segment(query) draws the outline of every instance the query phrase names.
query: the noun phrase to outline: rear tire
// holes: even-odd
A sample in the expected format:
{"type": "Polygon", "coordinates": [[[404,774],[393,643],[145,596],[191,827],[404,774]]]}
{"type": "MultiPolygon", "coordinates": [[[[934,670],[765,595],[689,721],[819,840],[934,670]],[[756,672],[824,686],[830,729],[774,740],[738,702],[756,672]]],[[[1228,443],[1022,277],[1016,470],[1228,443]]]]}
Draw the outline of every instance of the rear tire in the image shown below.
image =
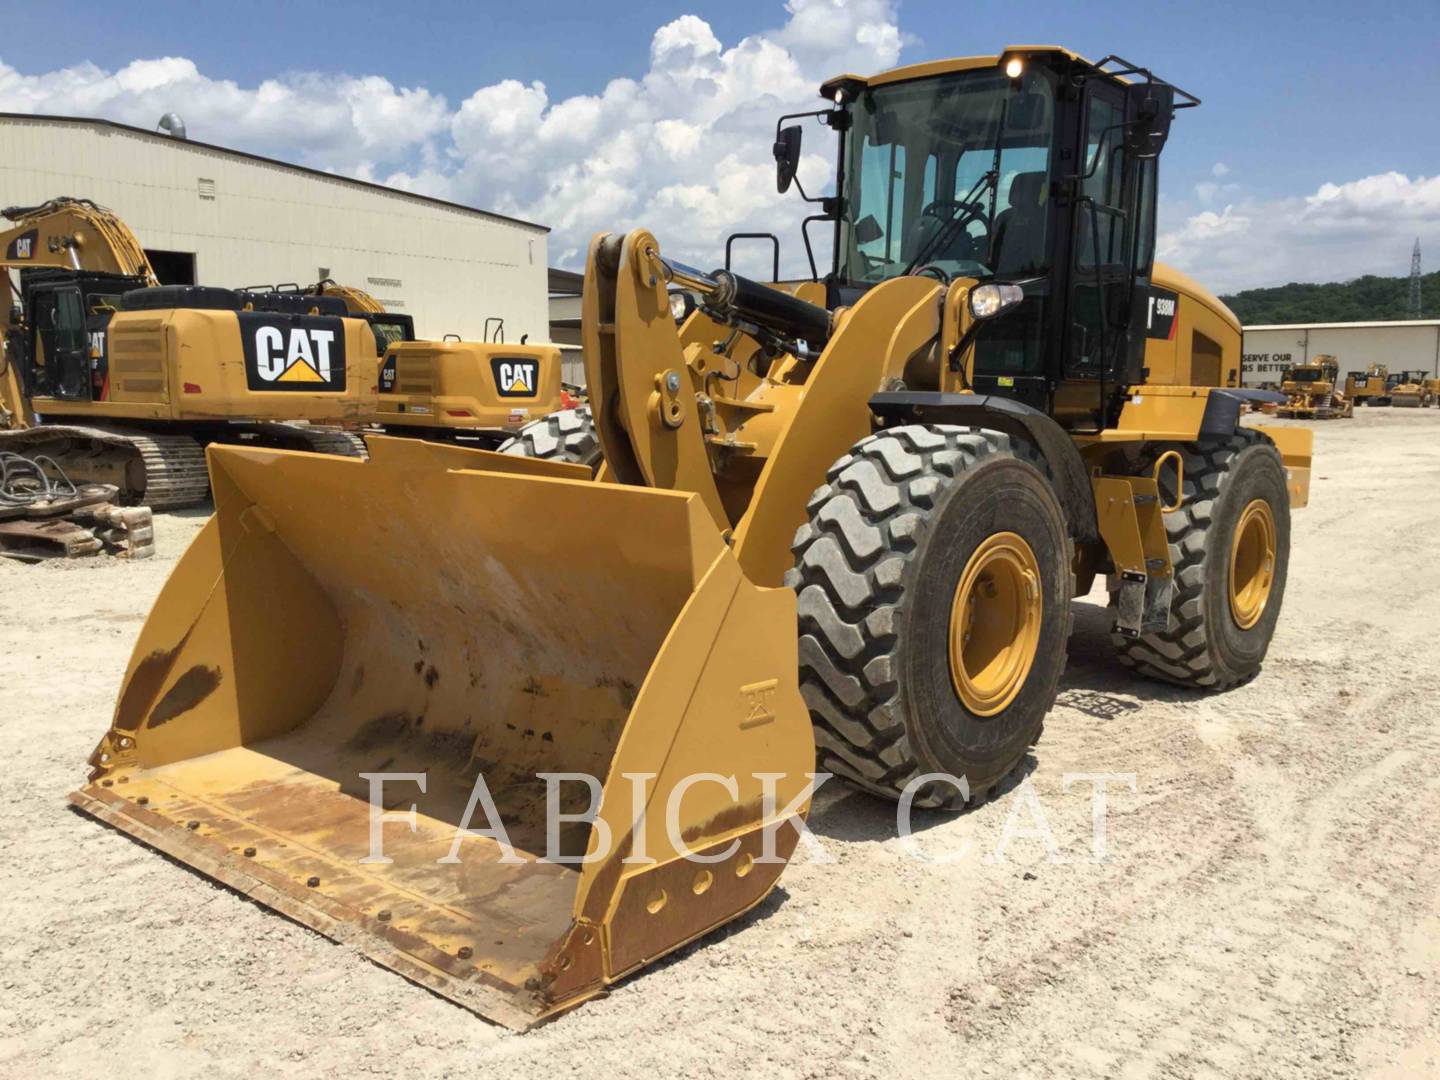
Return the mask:
{"type": "Polygon", "coordinates": [[[552,413],[523,427],[516,436],[508,440],[499,447],[499,453],[569,462],[589,466],[593,473],[600,466],[602,454],[589,404],[552,413]]]}
{"type": "MultiPolygon", "coordinates": [[[[871,435],[834,464],[808,504],[810,520],[798,530],[793,547],[797,563],[785,579],[798,593],[801,689],[814,723],[819,767],[892,799],[923,775],[938,773],[966,780],[971,802],[983,800],[1038,739],[1064,666],[1071,618],[1071,549],[1064,517],[1040,459],[1031,448],[997,432],[950,426],[906,426],[871,435]],[[1001,601],[976,623],[965,584],[998,546],[1025,553],[1024,591],[1006,590],[1003,556],[994,577],[978,581],[1001,601]],[[1007,626],[999,638],[1020,643],[984,654],[972,670],[968,628],[982,624],[1007,626]],[[986,685],[982,680],[991,670],[1002,673],[986,685]],[[980,712],[970,708],[981,686],[980,712]],[[1004,597],[1021,597],[1009,609],[1004,597]]],[[[916,806],[959,806],[965,798],[953,782],[930,779],[916,789],[916,806]]]]}
{"type": "MultiPolygon", "coordinates": [[[[1134,638],[1111,634],[1122,664],[1148,676],[1184,686],[1223,690],[1250,680],[1259,672],[1278,620],[1286,583],[1290,537],[1290,504],[1283,461],[1275,447],[1257,431],[1241,431],[1227,439],[1177,447],[1184,460],[1184,505],[1164,517],[1175,581],[1170,630],[1134,638]],[[1249,532],[1263,532],[1268,515],[1274,561],[1261,598],[1258,581],[1247,593],[1249,532]],[[1241,548],[1236,550],[1236,532],[1245,523],[1241,548]],[[1263,513],[1253,504],[1264,503],[1263,513]]],[[[1173,471],[1166,469],[1161,481],[1163,501],[1174,503],[1173,471]]]]}

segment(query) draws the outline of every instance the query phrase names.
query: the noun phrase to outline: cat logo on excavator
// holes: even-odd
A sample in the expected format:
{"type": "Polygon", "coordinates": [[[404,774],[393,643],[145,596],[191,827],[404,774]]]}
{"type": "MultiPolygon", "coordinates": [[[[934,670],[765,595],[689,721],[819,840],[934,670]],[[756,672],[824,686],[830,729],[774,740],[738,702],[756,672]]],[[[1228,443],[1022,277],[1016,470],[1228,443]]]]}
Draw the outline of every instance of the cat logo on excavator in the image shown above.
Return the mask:
{"type": "Polygon", "coordinates": [[[32,229],[27,232],[15,238],[6,254],[6,260],[31,260],[34,256],[34,246],[38,233],[38,229],[32,229]]]}
{"type": "Polygon", "coordinates": [[[510,357],[494,357],[491,362],[497,390],[501,397],[534,397],[537,391],[539,366],[537,360],[510,357]]]}
{"type": "Polygon", "coordinates": [[[343,326],[337,317],[289,317],[243,312],[239,316],[244,347],[248,388],[253,391],[295,390],[302,391],[343,391],[345,386],[345,351],[343,326]]]}

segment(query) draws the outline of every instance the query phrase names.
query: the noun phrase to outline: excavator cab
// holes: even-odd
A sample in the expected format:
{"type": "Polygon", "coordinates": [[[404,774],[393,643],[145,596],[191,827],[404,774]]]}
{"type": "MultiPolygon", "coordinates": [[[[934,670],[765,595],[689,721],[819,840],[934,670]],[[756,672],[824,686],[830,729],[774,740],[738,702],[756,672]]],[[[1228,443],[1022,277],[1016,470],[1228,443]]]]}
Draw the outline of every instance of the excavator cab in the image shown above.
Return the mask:
{"type": "Polygon", "coordinates": [[[107,328],[125,293],[144,285],[140,277],[99,272],[28,270],[21,274],[21,294],[28,316],[15,359],[19,364],[27,396],[85,402],[106,400],[109,387],[107,328]]]}

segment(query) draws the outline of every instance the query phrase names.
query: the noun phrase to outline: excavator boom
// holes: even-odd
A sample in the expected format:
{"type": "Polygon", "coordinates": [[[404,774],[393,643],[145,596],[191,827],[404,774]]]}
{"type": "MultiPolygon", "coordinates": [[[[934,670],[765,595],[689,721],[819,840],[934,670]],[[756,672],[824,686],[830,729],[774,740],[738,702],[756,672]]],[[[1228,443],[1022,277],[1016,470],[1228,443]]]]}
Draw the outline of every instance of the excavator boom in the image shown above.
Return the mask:
{"type": "Polygon", "coordinates": [[[143,278],[147,285],[159,285],[158,280],[138,239],[125,223],[110,210],[86,199],[59,197],[34,207],[10,207],[0,211],[0,215],[15,223],[9,230],[0,233],[0,264],[7,268],[42,267],[99,271],[143,278]]]}

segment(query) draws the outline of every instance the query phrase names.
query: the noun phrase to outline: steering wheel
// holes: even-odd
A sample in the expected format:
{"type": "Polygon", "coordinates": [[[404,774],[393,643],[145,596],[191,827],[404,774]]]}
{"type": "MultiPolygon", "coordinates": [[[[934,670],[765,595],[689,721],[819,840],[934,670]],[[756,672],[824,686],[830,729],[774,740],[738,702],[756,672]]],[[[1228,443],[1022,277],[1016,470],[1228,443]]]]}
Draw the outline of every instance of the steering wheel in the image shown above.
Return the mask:
{"type": "MultiPolygon", "coordinates": [[[[972,240],[964,227],[971,221],[983,221],[986,210],[981,203],[949,199],[937,199],[924,207],[919,217],[934,219],[937,223],[924,246],[925,254],[932,256],[936,253],[930,245],[945,231],[949,231],[953,241],[960,239],[972,240]]],[[[948,284],[951,279],[950,273],[934,262],[929,262],[910,272],[915,275],[933,276],[943,284],[948,284]]]]}

